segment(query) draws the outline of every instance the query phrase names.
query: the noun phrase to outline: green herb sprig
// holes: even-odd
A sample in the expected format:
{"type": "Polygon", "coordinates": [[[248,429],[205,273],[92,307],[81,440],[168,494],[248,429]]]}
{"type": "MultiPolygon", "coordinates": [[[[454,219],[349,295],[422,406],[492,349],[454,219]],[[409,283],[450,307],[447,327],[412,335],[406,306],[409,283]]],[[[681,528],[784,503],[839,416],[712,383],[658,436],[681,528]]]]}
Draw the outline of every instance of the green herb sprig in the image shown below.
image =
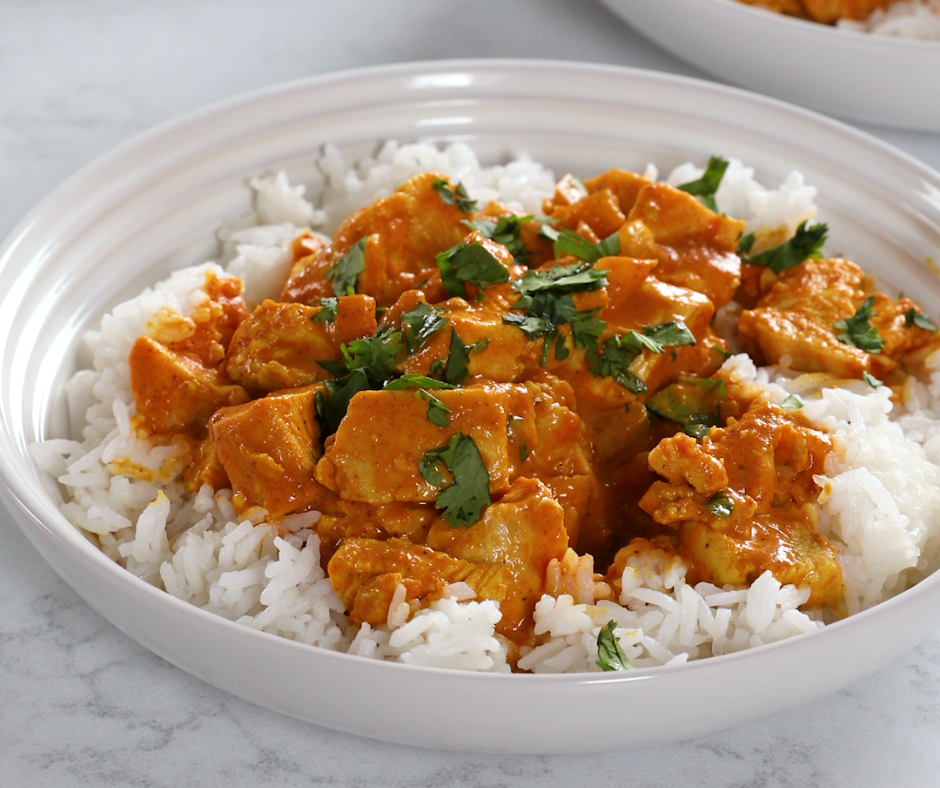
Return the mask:
{"type": "Polygon", "coordinates": [[[616,622],[611,619],[600,631],[597,638],[598,659],[597,664],[603,671],[618,671],[630,669],[632,665],[627,658],[615,634],[616,622]]]}
{"type": "Polygon", "coordinates": [[[718,156],[711,156],[702,176],[698,179],[676,187],[698,198],[700,202],[711,210],[717,213],[717,207],[714,198],[723,178],[729,163],[726,159],[718,156]]]}
{"type": "Polygon", "coordinates": [[[424,480],[437,487],[445,485],[445,479],[438,469],[438,463],[443,464],[453,477],[453,483],[443,489],[435,500],[435,507],[442,511],[442,516],[450,527],[471,526],[480,519],[484,508],[491,503],[488,471],[475,443],[469,436],[459,433],[444,446],[426,452],[419,464],[419,472],[424,480]]]}
{"type": "Polygon", "coordinates": [[[822,256],[821,249],[827,239],[828,229],[827,224],[817,224],[808,228],[806,220],[799,225],[792,239],[753,255],[748,255],[742,251],[745,247],[748,252],[753,243],[753,236],[745,236],[739,245],[739,252],[745,262],[769,268],[779,275],[785,271],[798,265],[810,258],[818,259],[822,256]]]}
{"type": "Polygon", "coordinates": [[[464,213],[469,214],[476,210],[477,206],[476,201],[470,199],[466,189],[463,184],[459,182],[455,188],[451,187],[447,179],[443,178],[439,178],[432,181],[432,186],[446,204],[456,207],[464,213]]]}
{"type": "Polygon", "coordinates": [[[452,297],[468,298],[466,283],[470,283],[481,290],[488,286],[509,281],[509,271],[479,242],[466,243],[461,242],[450,249],[437,255],[437,263],[446,292],[452,297]]]}
{"type": "Polygon", "coordinates": [[[355,243],[328,271],[327,276],[332,282],[332,288],[335,296],[342,296],[355,294],[359,276],[365,269],[365,261],[364,256],[368,241],[368,235],[355,243]]]}
{"type": "Polygon", "coordinates": [[[840,342],[857,347],[873,355],[879,354],[885,345],[885,340],[881,338],[876,327],[872,325],[871,319],[876,314],[873,307],[874,301],[874,296],[869,296],[857,310],[853,316],[836,322],[833,327],[840,332],[836,337],[840,342]]]}

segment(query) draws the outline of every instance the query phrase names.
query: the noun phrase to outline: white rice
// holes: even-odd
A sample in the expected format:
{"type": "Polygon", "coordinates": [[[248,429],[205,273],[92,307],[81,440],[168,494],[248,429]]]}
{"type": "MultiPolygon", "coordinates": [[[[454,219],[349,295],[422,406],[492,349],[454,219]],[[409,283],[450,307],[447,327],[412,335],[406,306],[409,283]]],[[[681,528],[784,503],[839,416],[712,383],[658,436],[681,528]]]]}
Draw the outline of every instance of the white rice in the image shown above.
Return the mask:
{"type": "Polygon", "coordinates": [[[885,9],[877,9],[866,19],[861,21],[839,20],[836,25],[843,29],[873,34],[930,41],[940,41],[940,0],[903,0],[894,2],[885,9]]]}
{"type": "MultiPolygon", "coordinates": [[[[157,311],[166,308],[187,316],[208,297],[202,287],[208,274],[243,278],[249,304],[280,291],[290,265],[290,243],[302,228],[330,232],[352,211],[392,192],[405,178],[431,168],[461,180],[482,205],[495,197],[516,210],[535,214],[554,189],[553,172],[523,156],[507,165],[482,169],[469,146],[399,145],[390,141],[374,157],[348,170],[336,149],[328,146],[320,163],[329,183],[316,209],[283,173],[251,180],[256,215],[220,233],[227,272],[213,263],[182,270],[113,310],[87,338],[94,368],[80,372],[66,385],[73,435],[31,446],[36,463],[59,481],[66,491],[62,512],[126,570],[183,600],[241,624],[309,644],[367,657],[427,666],[498,672],[508,671],[506,643],[494,635],[500,614],[497,603],[477,600],[465,584],[449,586],[447,596],[421,611],[398,588],[384,626],[351,628],[320,564],[315,511],[266,522],[263,510],[254,510],[254,520],[236,517],[230,490],[187,492],[181,481],[183,449],[153,446],[134,435],[130,420],[135,408],[129,381],[128,352],[157,311]]],[[[940,538],[940,354],[927,365],[934,373],[929,384],[909,383],[903,413],[893,413],[886,389],[815,390],[785,369],[757,369],[745,355],[727,360],[724,373],[763,386],[767,398],[778,403],[794,391],[806,399],[804,411],[816,425],[832,432],[845,448],[845,463],[821,476],[821,529],[839,548],[852,613],[898,593],[937,567],[940,538]]],[[[668,665],[749,648],[822,627],[820,616],[799,611],[810,595],[808,589],[782,585],[767,571],[748,589],[687,584],[681,559],[631,558],[623,572],[620,598],[595,602],[590,582],[573,597],[544,595],[535,608],[537,647],[523,650],[518,666],[534,672],[597,671],[598,633],[609,621],[632,666],[668,665]]],[[[717,198],[719,209],[747,220],[749,229],[794,227],[815,213],[815,190],[794,172],[774,191],[755,182],[753,170],[732,159],[717,198]]],[[[695,180],[703,170],[686,163],[669,174],[671,184],[695,180]]]]}

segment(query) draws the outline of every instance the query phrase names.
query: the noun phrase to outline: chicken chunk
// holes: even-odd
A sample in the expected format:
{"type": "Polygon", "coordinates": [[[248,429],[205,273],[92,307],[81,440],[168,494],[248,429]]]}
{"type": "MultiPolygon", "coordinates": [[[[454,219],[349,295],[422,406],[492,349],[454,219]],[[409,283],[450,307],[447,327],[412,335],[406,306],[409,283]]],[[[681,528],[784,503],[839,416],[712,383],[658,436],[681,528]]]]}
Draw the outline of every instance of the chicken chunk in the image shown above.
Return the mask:
{"type": "Polygon", "coordinates": [[[646,185],[639,193],[635,204],[628,217],[632,221],[640,220],[649,228],[660,248],[660,264],[654,271],[656,277],[664,282],[691,289],[708,297],[717,309],[731,300],[741,281],[741,261],[735,251],[745,226],[745,222],[713,213],[690,194],[661,183],[646,185]]]}
{"type": "Polygon", "coordinates": [[[316,303],[319,298],[335,295],[328,271],[362,239],[367,238],[364,254],[364,270],[358,274],[356,292],[372,296],[380,306],[389,306],[406,290],[413,289],[436,270],[436,255],[459,243],[468,233],[463,221],[472,217],[444,198],[434,184],[445,177],[439,174],[425,172],[412,177],[390,196],[380,199],[352,215],[342,223],[333,238],[331,246],[295,267],[282,296],[283,300],[301,300],[306,303],[316,303]]]}
{"type": "Polygon", "coordinates": [[[331,362],[342,358],[341,345],[356,339],[370,336],[376,331],[375,300],[365,294],[338,298],[334,319],[322,319],[324,307],[310,307],[295,303],[282,303],[266,300],[240,325],[231,342],[226,368],[231,378],[256,395],[287,388],[310,385],[334,376],[318,362],[331,362]]]}
{"type": "Polygon", "coordinates": [[[428,418],[428,402],[421,398],[416,390],[360,392],[353,397],[332,443],[317,466],[317,480],[345,499],[376,504],[433,502],[442,490],[422,477],[420,465],[426,453],[448,445],[449,440],[460,433],[473,440],[487,470],[491,495],[498,494],[509,486],[507,422],[510,411],[509,394],[498,389],[473,388],[435,391],[434,395],[449,409],[447,427],[438,426],[428,418]]]}
{"type": "Polygon", "coordinates": [[[866,300],[871,290],[871,282],[856,264],[844,259],[811,259],[783,273],[752,310],[744,310],[739,321],[739,334],[748,352],[767,363],[776,364],[785,355],[790,356],[792,368],[809,372],[827,372],[843,378],[860,378],[865,371],[881,377],[896,369],[901,358],[931,341],[934,333],[914,325],[908,325],[904,315],[911,309],[919,311],[913,301],[905,298],[894,300],[880,294],[874,295],[873,314],[870,322],[883,346],[874,353],[839,339],[844,330],[835,324],[853,317],[866,300]]]}
{"type": "Polygon", "coordinates": [[[661,442],[649,456],[650,467],[669,481],[655,483],[642,498],[639,505],[659,523],[679,528],[679,552],[690,566],[690,582],[704,580],[718,584],[748,585],[768,569],[780,582],[809,586],[811,593],[808,605],[841,608],[842,580],[835,549],[816,529],[816,502],[820,489],[813,476],[823,472],[824,458],[833,450],[830,438],[805,425],[797,414],[789,415],[772,405],[757,405],[724,429],[712,429],[700,445],[683,433],[661,442]]]}
{"type": "Polygon", "coordinates": [[[547,487],[536,480],[521,478],[514,482],[499,501],[488,507],[481,521],[469,528],[451,528],[442,519],[431,526],[426,545],[433,549],[475,564],[490,564],[506,568],[512,576],[507,591],[500,603],[502,617],[498,629],[505,634],[522,631],[530,623],[535,604],[544,592],[546,569],[552,559],[561,560],[568,546],[568,537],[564,525],[564,512],[547,487]]]}
{"type": "Polygon", "coordinates": [[[328,572],[332,587],[350,615],[353,624],[366,622],[376,626],[386,623],[392,596],[399,583],[405,586],[408,599],[416,599],[426,605],[443,596],[448,584],[463,582],[470,586],[479,599],[504,600],[515,579],[511,569],[500,564],[471,562],[396,538],[382,541],[372,539],[352,538],[344,542],[329,561],[328,572]]]}
{"type": "Polygon", "coordinates": [[[617,196],[609,189],[605,188],[583,197],[575,203],[566,206],[560,205],[554,207],[550,216],[558,221],[561,226],[576,230],[583,225],[587,225],[598,238],[603,239],[617,232],[626,221],[626,217],[620,209],[617,196]]]}
{"type": "Polygon", "coordinates": [[[322,454],[319,425],[316,420],[314,403],[317,385],[273,394],[246,404],[220,409],[210,420],[210,429],[217,458],[231,482],[236,511],[243,512],[257,505],[266,509],[270,518],[275,519],[290,513],[315,508],[324,495],[324,490],[315,480],[316,461],[322,454]]]}
{"type": "MultiPolygon", "coordinates": [[[[570,385],[544,371],[525,383],[512,387],[511,401],[512,415],[509,425],[511,463],[518,457],[518,463],[511,468],[511,478],[524,477],[536,479],[547,486],[564,511],[564,523],[572,548],[579,543],[580,525],[588,510],[591,497],[600,491],[592,462],[592,447],[587,433],[577,412],[574,392],[570,385]]],[[[586,534],[585,538],[590,542],[594,535],[586,534]]]]}
{"type": "Polygon", "coordinates": [[[636,203],[639,192],[653,181],[645,177],[632,172],[614,168],[606,171],[598,176],[584,180],[584,185],[590,195],[607,189],[616,196],[619,209],[624,216],[628,215],[636,203]]]}
{"type": "Polygon", "coordinates": [[[190,434],[197,438],[205,437],[208,420],[218,408],[246,402],[249,398],[242,386],[234,385],[217,368],[207,368],[189,356],[171,350],[148,336],[141,336],[134,342],[129,357],[131,389],[137,409],[134,425],[152,436],[170,436],[180,434],[190,434]]]}
{"type": "Polygon", "coordinates": [[[242,280],[229,276],[219,277],[209,271],[201,288],[207,297],[185,316],[168,307],[161,308],[149,319],[145,329],[146,334],[172,351],[190,358],[207,368],[217,367],[223,359],[227,348],[235,331],[247,315],[242,296],[242,280]]]}

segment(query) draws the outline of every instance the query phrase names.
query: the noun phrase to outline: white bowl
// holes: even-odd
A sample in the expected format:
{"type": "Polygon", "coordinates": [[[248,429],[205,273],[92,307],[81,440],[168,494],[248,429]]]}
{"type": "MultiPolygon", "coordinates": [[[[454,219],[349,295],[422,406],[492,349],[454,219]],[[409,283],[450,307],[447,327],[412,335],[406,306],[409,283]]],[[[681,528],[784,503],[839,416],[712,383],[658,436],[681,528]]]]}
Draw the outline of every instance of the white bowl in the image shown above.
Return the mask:
{"type": "Polygon", "coordinates": [[[602,0],[605,4],[640,32],[680,58],[730,82],[846,119],[890,127],[940,132],[940,43],[871,35],[779,15],[731,0],[602,0]]]}
{"type": "Polygon", "coordinates": [[[833,228],[831,244],[923,301],[934,314],[940,304],[940,285],[925,261],[940,248],[940,176],[912,159],[850,128],[774,101],[708,83],[624,69],[554,63],[473,61],[420,64],[352,72],[288,84],[214,106],[138,137],[74,175],[29,212],[0,246],[0,469],[3,499],[33,545],[80,596],[128,635],[179,667],[234,694],[294,717],[370,737],[454,749],[526,752],[586,751],[664,742],[700,735],[808,702],[872,672],[914,644],[937,625],[940,574],[878,607],[815,633],[743,653],[706,660],[675,669],[658,668],[614,674],[554,676],[478,675],[384,663],[323,651],[245,628],[179,601],[130,575],[92,546],[59,512],[60,493],[36,470],[26,450],[31,441],[65,433],[62,383],[78,366],[77,339],[104,311],[179,265],[197,263],[214,254],[213,230],[250,207],[245,178],[280,166],[316,185],[313,156],[320,143],[333,140],[349,156],[361,155],[385,139],[469,140],[489,161],[523,148],[562,171],[588,173],[612,166],[641,168],[650,160],[664,167],[716,153],[733,154],[758,166],[758,177],[775,182],[795,166],[820,188],[819,205],[833,228]]]}

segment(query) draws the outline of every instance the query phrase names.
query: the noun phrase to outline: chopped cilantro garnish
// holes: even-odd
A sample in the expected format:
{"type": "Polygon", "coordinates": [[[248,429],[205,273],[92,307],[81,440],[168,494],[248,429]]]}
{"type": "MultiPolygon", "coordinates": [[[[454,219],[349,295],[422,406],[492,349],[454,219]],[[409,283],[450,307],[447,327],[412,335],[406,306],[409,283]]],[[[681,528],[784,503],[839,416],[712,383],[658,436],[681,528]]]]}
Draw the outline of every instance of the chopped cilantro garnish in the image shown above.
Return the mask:
{"type": "Polygon", "coordinates": [[[792,393],[781,403],[780,407],[790,409],[801,409],[804,405],[801,399],[792,393]]]}
{"type": "Polygon", "coordinates": [[[399,378],[389,382],[385,387],[385,390],[402,390],[414,388],[435,389],[449,390],[457,387],[453,384],[415,373],[406,373],[399,378]]]}
{"type": "Polygon", "coordinates": [[[522,223],[533,221],[533,216],[523,216],[511,215],[499,217],[497,221],[483,218],[474,220],[464,220],[463,224],[469,228],[478,231],[484,236],[506,247],[517,261],[526,262],[526,250],[519,237],[522,223]]]}
{"type": "Polygon", "coordinates": [[[603,671],[615,671],[626,670],[632,667],[620,645],[614,631],[617,623],[612,620],[600,630],[597,639],[598,658],[597,664],[603,671]]]}
{"type": "Polygon", "coordinates": [[[938,327],[925,315],[912,307],[905,314],[905,321],[907,327],[915,326],[931,332],[938,332],[938,327]]]}
{"type": "Polygon", "coordinates": [[[706,508],[713,514],[722,519],[728,519],[733,512],[734,505],[726,491],[722,490],[712,495],[705,504],[706,508]]]}
{"type": "Polygon", "coordinates": [[[427,417],[431,422],[440,427],[445,428],[449,426],[448,416],[450,409],[441,401],[430,393],[427,389],[455,389],[454,385],[415,373],[406,373],[402,377],[388,383],[385,387],[386,391],[410,389],[414,388],[418,389],[416,395],[428,402],[427,417]]]}
{"type": "MultiPolygon", "coordinates": [[[[595,269],[589,264],[575,264],[554,266],[546,271],[528,271],[525,276],[513,282],[513,289],[523,295],[502,322],[519,327],[529,339],[544,338],[541,362],[543,366],[547,363],[551,344],[558,334],[557,326],[566,323],[570,324],[575,347],[596,349],[601,333],[607,324],[598,317],[600,309],[578,311],[571,294],[596,290],[607,284],[606,272],[595,269]]],[[[556,343],[556,358],[562,359],[567,356],[567,348],[556,343]]]]}
{"type": "Polygon", "coordinates": [[[402,328],[404,337],[409,353],[413,353],[431,336],[445,326],[448,322],[448,318],[443,315],[443,310],[431,306],[421,301],[415,308],[402,314],[402,328]]]}
{"type": "Polygon", "coordinates": [[[383,386],[393,375],[393,369],[400,359],[404,350],[402,334],[382,325],[372,337],[354,340],[340,347],[347,367],[351,371],[364,368],[374,382],[383,386]]]}
{"type": "Polygon", "coordinates": [[[756,240],[756,236],[752,233],[748,233],[740,238],[738,246],[736,251],[738,255],[745,255],[749,254],[756,240]]]}
{"type": "Polygon", "coordinates": [[[348,408],[351,398],[358,392],[372,389],[371,380],[364,369],[357,369],[342,378],[325,382],[327,396],[321,407],[318,401],[318,413],[325,437],[335,433],[348,408]]]}
{"type": "Polygon", "coordinates": [[[588,363],[591,374],[596,377],[612,377],[621,385],[636,394],[642,394],[647,392],[647,385],[627,369],[639,354],[636,349],[624,343],[624,339],[620,334],[606,340],[602,352],[598,353],[588,354],[588,363]]]}
{"type": "Polygon", "coordinates": [[[394,376],[393,368],[401,358],[405,349],[401,332],[395,331],[386,326],[381,326],[372,337],[354,340],[341,346],[343,361],[318,361],[318,363],[337,378],[325,382],[327,398],[319,398],[317,411],[323,428],[323,438],[335,432],[345,414],[351,397],[360,391],[382,389],[394,376]]]}
{"type": "Polygon", "coordinates": [[[867,371],[863,371],[862,376],[863,380],[870,386],[873,388],[877,388],[883,386],[882,382],[867,371]]]}
{"type": "Polygon", "coordinates": [[[447,179],[443,178],[438,178],[433,181],[432,185],[445,203],[456,207],[464,213],[468,214],[476,210],[477,205],[476,201],[470,199],[466,190],[462,183],[458,182],[456,188],[451,187],[447,179]]]}
{"type": "Polygon", "coordinates": [[[470,352],[481,352],[489,343],[489,337],[472,345],[465,345],[455,330],[453,329],[446,366],[440,359],[433,362],[430,369],[431,375],[442,375],[449,384],[458,384],[469,374],[468,367],[470,352]]]}
{"type": "Polygon", "coordinates": [[[616,232],[596,244],[589,241],[573,231],[564,227],[557,229],[547,224],[541,227],[539,234],[553,242],[555,255],[559,257],[563,255],[568,255],[592,264],[604,257],[619,255],[621,251],[619,237],[616,232]]]}
{"type": "Polygon", "coordinates": [[[702,176],[698,179],[679,186],[677,188],[698,198],[700,202],[711,210],[717,212],[714,196],[718,189],[728,166],[728,160],[717,156],[711,156],[705,171],[702,176]]]}
{"type": "Polygon", "coordinates": [[[451,411],[444,403],[424,389],[419,389],[418,394],[428,402],[427,419],[437,426],[443,428],[449,428],[449,420],[448,415],[451,411]]]}
{"type": "Polygon", "coordinates": [[[643,328],[642,332],[631,331],[624,335],[616,335],[606,340],[602,351],[588,355],[589,370],[596,377],[611,376],[627,389],[637,394],[641,394],[647,391],[647,385],[627,369],[637,356],[644,350],[657,354],[663,353],[666,347],[675,347],[695,344],[695,338],[682,321],[672,321],[656,326],[643,328]]]}
{"type": "Polygon", "coordinates": [[[661,416],[684,426],[692,424],[703,425],[707,427],[720,426],[720,403],[727,393],[726,385],[722,379],[684,377],[655,394],[647,403],[647,408],[661,416]]]}
{"type": "Polygon", "coordinates": [[[317,360],[317,363],[333,376],[338,378],[346,374],[348,370],[345,364],[342,360],[317,360]]]}
{"type": "Polygon", "coordinates": [[[743,256],[742,259],[746,262],[770,268],[774,273],[779,274],[798,265],[808,259],[821,257],[821,248],[826,240],[828,229],[827,224],[817,224],[807,229],[805,220],[799,225],[793,238],[783,243],[751,256],[743,256]]]}
{"type": "Polygon", "coordinates": [[[467,243],[463,242],[437,255],[437,263],[445,290],[451,296],[467,298],[466,282],[472,284],[481,290],[487,286],[508,281],[510,272],[488,251],[479,242],[467,243]]]}
{"type": "Polygon", "coordinates": [[[727,358],[732,357],[733,353],[723,348],[719,345],[714,345],[710,348],[714,351],[727,358]]]}
{"type": "MultiPolygon", "coordinates": [[[[595,349],[606,323],[598,317],[600,309],[578,311],[570,294],[557,296],[548,291],[542,291],[533,296],[524,296],[512,309],[519,309],[521,305],[526,311],[521,314],[513,311],[503,317],[503,323],[515,325],[521,329],[529,339],[544,338],[541,362],[543,367],[547,363],[550,346],[558,333],[557,326],[566,323],[570,325],[575,347],[595,349]]],[[[566,357],[563,350],[561,358],[566,357]]]]}
{"type": "Polygon", "coordinates": [[[335,296],[331,298],[320,298],[320,308],[316,314],[311,318],[312,322],[335,322],[338,305],[338,300],[335,296]]]}
{"type": "Polygon", "coordinates": [[[442,515],[451,527],[470,526],[480,519],[483,509],[491,503],[489,488],[489,477],[485,464],[475,443],[469,436],[458,433],[445,446],[426,452],[419,464],[419,473],[428,483],[441,487],[446,481],[437,468],[438,463],[443,464],[453,477],[453,483],[443,489],[436,499],[435,508],[442,510],[442,515]]]}
{"type": "MultiPolygon", "coordinates": [[[[556,265],[545,271],[530,270],[520,279],[515,280],[512,286],[514,290],[524,296],[530,296],[542,292],[550,292],[555,295],[571,293],[594,291],[607,285],[606,271],[593,268],[591,264],[573,263],[566,265],[556,265]]],[[[524,308],[517,304],[515,308],[524,308]]]]}
{"type": "Polygon", "coordinates": [[[365,270],[365,263],[364,254],[368,240],[368,235],[354,244],[327,272],[327,276],[332,282],[333,293],[337,296],[342,296],[355,294],[359,274],[365,270]]]}
{"type": "Polygon", "coordinates": [[[871,324],[871,318],[876,315],[873,308],[874,296],[869,296],[858,309],[853,317],[838,321],[834,326],[840,333],[836,335],[839,341],[859,348],[873,355],[879,354],[886,342],[880,336],[876,327],[871,324]]]}

